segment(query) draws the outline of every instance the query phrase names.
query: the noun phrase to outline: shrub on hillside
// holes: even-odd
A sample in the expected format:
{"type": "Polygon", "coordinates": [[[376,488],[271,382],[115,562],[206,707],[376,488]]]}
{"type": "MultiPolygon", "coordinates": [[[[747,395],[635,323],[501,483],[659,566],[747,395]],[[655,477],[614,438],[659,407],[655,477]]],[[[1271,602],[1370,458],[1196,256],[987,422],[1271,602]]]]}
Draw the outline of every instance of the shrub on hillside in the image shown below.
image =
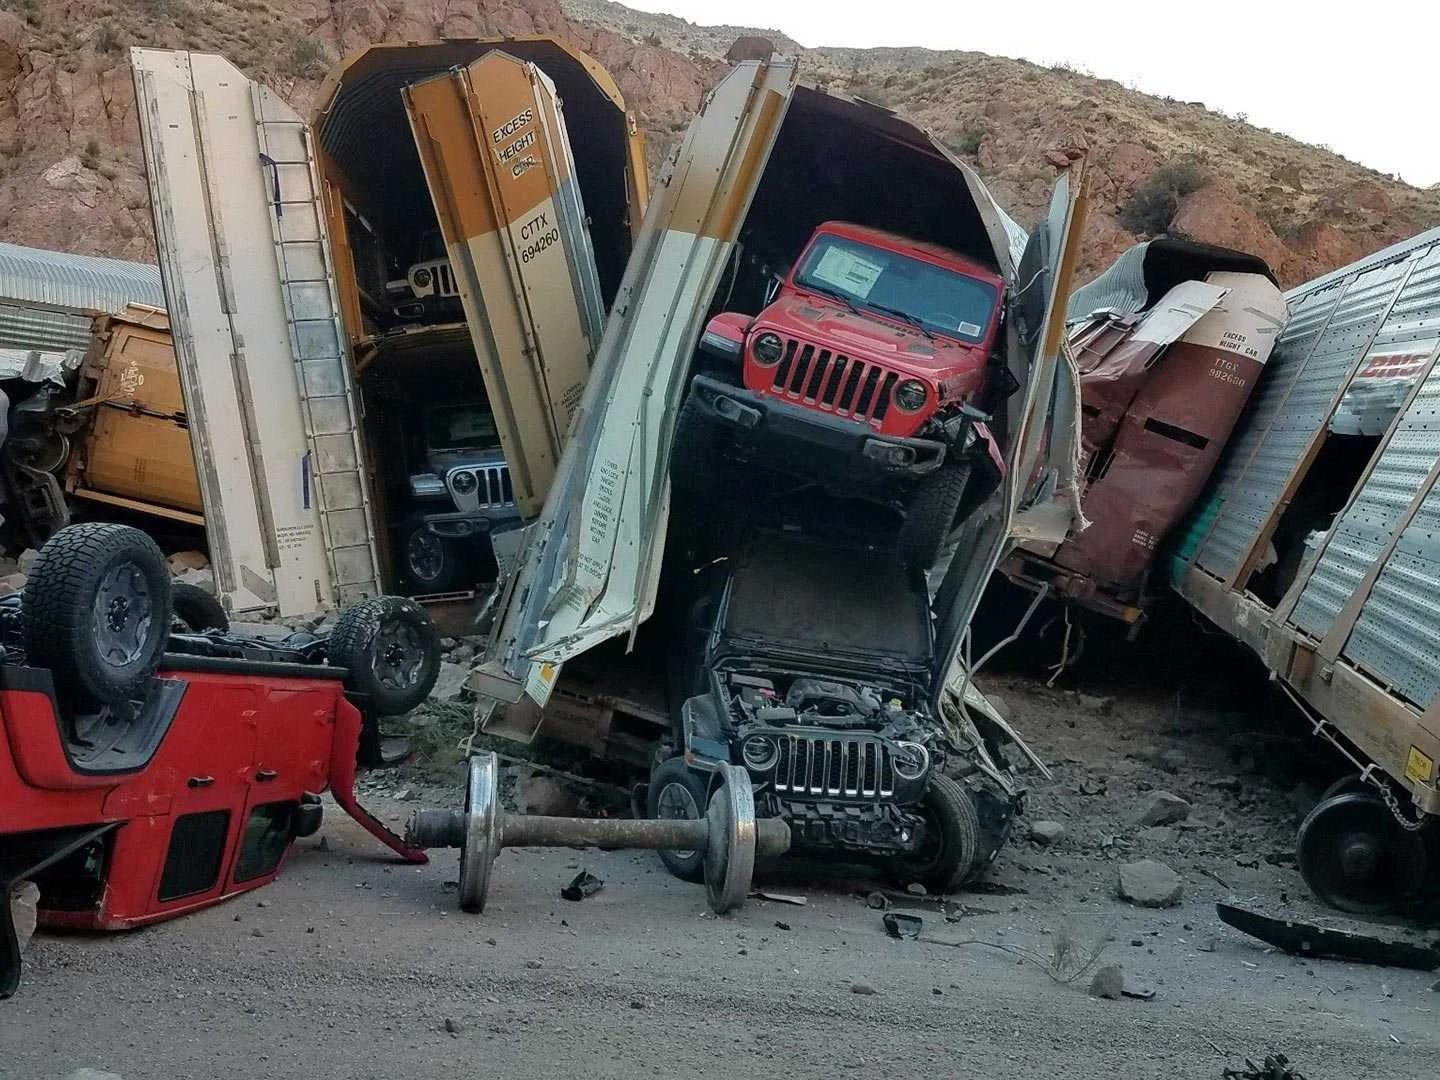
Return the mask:
{"type": "Polygon", "coordinates": [[[1186,158],[1161,167],[1140,186],[1120,209],[1120,223],[1132,233],[1143,235],[1154,235],[1167,231],[1182,198],[1206,186],[1210,179],[1197,162],[1186,158]]]}

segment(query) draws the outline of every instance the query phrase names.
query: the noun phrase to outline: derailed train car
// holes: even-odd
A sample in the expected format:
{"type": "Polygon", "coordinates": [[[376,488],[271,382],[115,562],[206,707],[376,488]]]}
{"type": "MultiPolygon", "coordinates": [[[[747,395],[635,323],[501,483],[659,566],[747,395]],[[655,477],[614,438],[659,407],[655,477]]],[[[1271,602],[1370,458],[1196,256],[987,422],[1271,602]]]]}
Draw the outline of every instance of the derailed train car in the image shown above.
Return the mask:
{"type": "Polygon", "coordinates": [[[1198,611],[1257,654],[1313,725],[1354,767],[1305,817],[1297,842],[1299,867],[1317,896],[1346,910],[1369,914],[1440,895],[1440,629],[1434,614],[1440,581],[1440,230],[1433,230],[1289,291],[1290,317],[1259,387],[1220,460],[1215,479],[1180,533],[1167,569],[1173,586],[1198,611]]]}
{"type": "MultiPolygon", "coordinates": [[[[295,615],[344,604],[405,576],[418,588],[445,579],[455,543],[478,539],[537,511],[599,332],[598,323],[618,288],[647,195],[643,139],[610,75],[582,53],[549,38],[373,45],[344,58],[324,83],[310,120],[219,56],[137,48],[132,59],[158,248],[219,592],[231,610],[269,609],[295,615]],[[429,131],[442,149],[461,138],[483,142],[487,173],[449,198],[464,224],[487,219],[507,254],[486,260],[462,257],[441,228],[403,93],[436,78],[459,87],[456,123],[429,131]],[[510,182],[558,190],[557,217],[579,225],[547,258],[523,259],[529,206],[512,201],[510,182]],[[528,100],[495,126],[535,139],[519,160],[536,163],[523,177],[491,151],[492,134],[474,126],[485,106],[463,85],[466,71],[478,62],[498,105],[528,100]],[[521,368],[552,372],[552,386],[521,377],[521,368]],[[556,98],[563,98],[568,127],[558,121],[556,98]],[[579,266],[590,287],[571,287],[579,266]]],[[[459,553],[473,583],[484,568],[486,546],[479,543],[459,553]]]]}
{"type": "Polygon", "coordinates": [[[1073,371],[1061,356],[1062,319],[1056,301],[1075,262],[1075,220],[1084,214],[1078,174],[1062,176],[1048,218],[1028,240],[996,204],[977,176],[922,132],[884,109],[797,86],[791,64],[744,62],[732,69],[693,121],[650,205],[543,513],[528,529],[516,568],[496,602],[491,643],[469,682],[480,698],[480,728],[526,739],[545,729],[544,707],[590,659],[650,651],[650,674],[663,677],[671,655],[687,654],[669,695],[670,727],[652,758],[652,812],[695,817],[721,764],[744,764],[768,810],[788,820],[795,837],[869,856],[898,857],[914,879],[947,888],[994,855],[1022,787],[1000,750],[1007,743],[1036,759],[972,685],[962,653],[966,628],[983,585],[1017,534],[1058,541],[1074,524],[1074,505],[1050,497],[1075,491],[1077,397],[1073,371]],[[844,221],[945,248],[992,270],[1009,288],[994,360],[1017,391],[988,418],[1005,468],[987,513],[974,517],[935,590],[895,572],[899,557],[879,534],[851,540],[853,555],[836,555],[833,545],[867,525],[828,490],[802,507],[802,494],[744,480],[742,511],[671,500],[670,461],[678,412],[695,368],[702,327],[719,311],[756,314],[821,222],[844,221]],[[946,848],[952,836],[974,832],[977,813],[1000,805],[978,859],[946,848]],[[656,610],[671,605],[681,593],[679,633],[703,639],[697,649],[682,648],[656,610]],[[837,607],[838,566],[885,595],[856,594],[837,607]],[[921,612],[915,626],[876,625],[876,611],[921,612]],[[719,576],[716,592],[695,597],[694,578],[719,576]],[[842,623],[851,631],[843,643],[825,628],[842,623]]]}
{"type": "Polygon", "coordinates": [[[1165,584],[1150,580],[1160,547],[1204,487],[1266,363],[1285,318],[1285,303],[1267,265],[1253,255],[1179,239],[1159,238],[1130,248],[1111,268],[1070,297],[1067,338],[1081,377],[1081,505],[1089,526],[1057,543],[1025,541],[1001,568],[1012,580],[1136,625],[1147,603],[1165,584]]]}

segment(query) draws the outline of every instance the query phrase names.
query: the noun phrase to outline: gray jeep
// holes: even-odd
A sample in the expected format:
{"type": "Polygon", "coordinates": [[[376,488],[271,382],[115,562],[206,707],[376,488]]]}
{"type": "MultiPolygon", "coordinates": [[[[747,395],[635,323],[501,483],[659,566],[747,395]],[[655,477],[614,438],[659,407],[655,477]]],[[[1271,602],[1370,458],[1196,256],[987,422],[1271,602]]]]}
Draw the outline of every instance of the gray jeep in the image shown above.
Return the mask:
{"type": "Polygon", "coordinates": [[[423,457],[407,480],[414,507],[401,526],[395,550],[402,570],[418,594],[444,593],[494,576],[494,561],[487,542],[489,534],[516,526],[520,521],[510,476],[500,445],[493,414],[487,402],[474,401],[433,406],[426,412],[423,457]]]}

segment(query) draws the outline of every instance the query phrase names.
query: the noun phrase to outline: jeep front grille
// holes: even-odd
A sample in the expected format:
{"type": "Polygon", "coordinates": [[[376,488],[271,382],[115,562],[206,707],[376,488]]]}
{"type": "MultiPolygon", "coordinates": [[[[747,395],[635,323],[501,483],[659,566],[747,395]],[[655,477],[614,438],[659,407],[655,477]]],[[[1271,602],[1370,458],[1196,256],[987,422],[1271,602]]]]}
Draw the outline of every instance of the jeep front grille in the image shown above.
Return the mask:
{"type": "Polygon", "coordinates": [[[788,399],[854,419],[879,424],[887,413],[899,375],[867,362],[793,339],[788,338],[774,376],[773,389],[788,399]]]}
{"type": "Polygon", "coordinates": [[[842,738],[787,734],[778,737],[779,759],[774,775],[775,791],[783,795],[840,798],[875,798],[892,796],[895,790],[895,774],[888,746],[879,740],[861,737],[842,738]]]}
{"type": "Polygon", "coordinates": [[[477,468],[475,472],[478,483],[477,493],[480,506],[491,508],[511,506],[515,501],[510,473],[506,463],[492,466],[477,468]]]}

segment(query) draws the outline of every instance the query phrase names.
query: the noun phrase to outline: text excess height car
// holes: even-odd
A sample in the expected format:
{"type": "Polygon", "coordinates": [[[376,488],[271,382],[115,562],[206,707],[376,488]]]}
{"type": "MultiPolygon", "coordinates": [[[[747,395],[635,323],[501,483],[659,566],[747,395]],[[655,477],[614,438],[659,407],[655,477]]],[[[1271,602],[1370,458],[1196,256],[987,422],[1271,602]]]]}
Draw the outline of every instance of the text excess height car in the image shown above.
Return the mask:
{"type": "Polygon", "coordinates": [[[933,565],[947,538],[1001,477],[1001,459],[985,426],[982,404],[993,369],[1004,365],[992,359],[1004,305],[1002,277],[954,251],[853,224],[832,221],[819,227],[771,302],[757,317],[731,312],[714,316],[701,337],[702,370],[692,381],[672,449],[672,474],[683,484],[691,462],[698,477],[713,450],[819,482],[837,493],[887,504],[904,513],[898,544],[905,563],[923,569],[933,565]]]}

